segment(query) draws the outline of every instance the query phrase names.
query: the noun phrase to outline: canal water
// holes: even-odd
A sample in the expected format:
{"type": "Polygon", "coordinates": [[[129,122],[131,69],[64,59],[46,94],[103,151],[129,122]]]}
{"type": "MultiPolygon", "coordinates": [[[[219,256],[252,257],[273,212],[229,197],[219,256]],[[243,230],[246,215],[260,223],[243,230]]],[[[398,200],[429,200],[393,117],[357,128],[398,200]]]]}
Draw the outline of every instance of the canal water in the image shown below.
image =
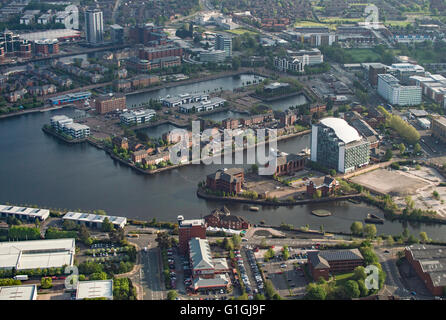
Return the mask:
{"type": "MultiPolygon", "coordinates": [[[[209,201],[197,198],[196,189],[199,182],[205,180],[206,176],[219,168],[235,166],[236,165],[193,165],[164,172],[151,176],[141,174],[111,159],[105,152],[87,144],[68,145],[41,131],[42,126],[49,122],[50,117],[57,114],[73,115],[74,109],[67,108],[45,112],[39,112],[0,120],[0,203],[7,203],[23,205],[35,205],[53,208],[75,210],[85,210],[104,209],[108,214],[143,219],[157,218],[158,220],[175,221],[177,216],[181,214],[188,218],[197,218],[205,215],[215,208],[221,207],[224,203],[209,201]]],[[[369,212],[383,217],[383,213],[376,208],[362,204],[353,204],[349,202],[315,204],[290,207],[261,207],[259,212],[251,212],[245,204],[226,204],[233,214],[243,216],[253,223],[258,223],[263,220],[267,224],[278,225],[283,222],[299,226],[309,225],[313,229],[318,229],[322,225],[329,231],[348,231],[352,222],[363,221],[369,212]],[[334,214],[329,217],[319,218],[310,213],[315,209],[328,209],[334,214]]],[[[422,224],[408,225],[410,232],[417,236],[420,231],[426,231],[431,238],[446,241],[446,226],[437,226],[422,224]]],[[[279,142],[279,150],[296,153],[309,146],[309,136],[306,135],[279,142]]],[[[404,223],[386,221],[384,225],[377,225],[379,234],[398,234],[403,231],[404,223]]]]}

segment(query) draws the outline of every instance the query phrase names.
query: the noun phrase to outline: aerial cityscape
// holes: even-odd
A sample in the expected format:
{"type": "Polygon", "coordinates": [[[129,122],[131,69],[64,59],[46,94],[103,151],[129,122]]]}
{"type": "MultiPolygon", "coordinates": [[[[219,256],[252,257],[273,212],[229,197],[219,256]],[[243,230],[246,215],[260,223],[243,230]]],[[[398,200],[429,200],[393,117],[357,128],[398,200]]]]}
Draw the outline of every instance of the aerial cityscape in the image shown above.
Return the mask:
{"type": "Polygon", "coordinates": [[[164,0],[0,0],[0,300],[174,300],[180,315],[237,315],[262,316],[271,300],[441,300],[446,299],[446,56],[446,2],[438,0],[164,0]],[[224,300],[227,306],[218,310],[203,300],[224,300]],[[230,309],[244,300],[249,309],[230,309]]]}

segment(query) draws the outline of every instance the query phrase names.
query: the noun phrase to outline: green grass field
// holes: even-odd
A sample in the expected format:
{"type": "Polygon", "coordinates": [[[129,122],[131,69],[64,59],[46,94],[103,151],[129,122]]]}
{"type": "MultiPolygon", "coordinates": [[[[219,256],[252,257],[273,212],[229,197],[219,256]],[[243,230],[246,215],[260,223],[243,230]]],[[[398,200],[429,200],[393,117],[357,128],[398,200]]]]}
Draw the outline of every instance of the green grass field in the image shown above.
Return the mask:
{"type": "Polygon", "coordinates": [[[346,51],[352,55],[353,59],[353,63],[372,62],[376,62],[380,60],[380,55],[376,53],[371,49],[363,48],[355,48],[353,49],[347,49],[346,51]]]}
{"type": "Polygon", "coordinates": [[[335,275],[336,284],[339,286],[339,285],[343,285],[349,280],[353,280],[354,274],[352,271],[351,273],[347,273],[335,275]]]}

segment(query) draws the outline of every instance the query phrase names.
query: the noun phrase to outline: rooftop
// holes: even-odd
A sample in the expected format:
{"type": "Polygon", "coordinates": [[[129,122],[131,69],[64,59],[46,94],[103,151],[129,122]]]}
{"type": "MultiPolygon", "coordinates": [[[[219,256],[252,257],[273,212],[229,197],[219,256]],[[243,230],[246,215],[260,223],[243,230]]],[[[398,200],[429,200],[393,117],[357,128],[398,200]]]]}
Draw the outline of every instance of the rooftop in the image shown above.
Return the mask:
{"type": "Polygon", "coordinates": [[[40,268],[61,267],[65,265],[69,266],[73,265],[75,250],[75,239],[54,239],[50,240],[40,240],[9,242],[4,242],[0,243],[0,268],[22,270],[40,268]]]}
{"type": "Polygon", "coordinates": [[[321,120],[320,122],[327,127],[331,128],[335,132],[336,136],[346,144],[351,142],[358,141],[362,139],[357,130],[348,124],[345,120],[338,118],[329,117],[321,120]]]}
{"type": "Polygon", "coordinates": [[[113,298],[113,280],[109,280],[87,281],[78,281],[76,293],[76,299],[78,300],[88,298],[98,298],[103,297],[112,300],[113,298]]]}
{"type": "Polygon", "coordinates": [[[106,217],[108,220],[115,225],[124,226],[127,222],[127,217],[112,216],[100,215],[84,213],[74,212],[68,212],[68,213],[64,215],[63,219],[81,221],[93,223],[102,223],[106,217]]]}
{"type": "Polygon", "coordinates": [[[192,263],[192,267],[194,270],[199,269],[214,269],[214,264],[212,260],[210,248],[208,240],[198,238],[194,238],[189,241],[189,245],[190,257],[192,263]]]}
{"type": "Polygon", "coordinates": [[[34,285],[28,285],[10,286],[6,286],[0,287],[0,300],[35,300],[37,295],[37,287],[34,283],[34,285]]]}
{"type": "Polygon", "coordinates": [[[31,208],[25,207],[21,207],[5,205],[0,205],[0,213],[26,215],[33,218],[34,217],[40,218],[40,219],[44,220],[49,217],[50,212],[46,209],[31,208]]]}

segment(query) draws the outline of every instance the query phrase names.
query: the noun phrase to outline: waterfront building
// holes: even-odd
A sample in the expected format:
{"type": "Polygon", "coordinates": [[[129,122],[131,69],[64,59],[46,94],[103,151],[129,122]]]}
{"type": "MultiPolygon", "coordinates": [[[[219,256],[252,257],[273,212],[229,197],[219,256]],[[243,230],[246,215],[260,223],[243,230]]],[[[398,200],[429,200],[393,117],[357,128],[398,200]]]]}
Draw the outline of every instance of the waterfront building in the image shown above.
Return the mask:
{"type": "Polygon", "coordinates": [[[301,50],[294,52],[289,52],[286,57],[274,57],[274,68],[280,71],[305,72],[305,65],[314,65],[323,63],[323,56],[320,50],[315,48],[308,50],[301,50]]]}
{"type": "Polygon", "coordinates": [[[103,12],[98,9],[90,9],[85,11],[85,27],[86,39],[89,44],[98,44],[103,42],[104,40],[103,16],[103,12]]]}
{"type": "Polygon", "coordinates": [[[73,123],[73,119],[68,117],[64,115],[57,115],[52,117],[51,116],[50,123],[52,128],[58,131],[63,131],[65,126],[73,123]]]}
{"type": "Polygon", "coordinates": [[[42,40],[35,40],[34,43],[34,52],[37,54],[45,55],[52,54],[58,54],[59,52],[59,41],[56,39],[44,39],[42,40]]]}
{"type": "Polygon", "coordinates": [[[224,208],[214,210],[208,215],[204,217],[205,220],[208,227],[223,228],[236,230],[240,230],[249,229],[250,225],[248,221],[241,217],[233,215],[231,215],[229,209],[222,207],[224,208]]]}
{"type": "Polygon", "coordinates": [[[444,291],[446,287],[446,246],[437,246],[421,244],[414,244],[405,248],[405,257],[432,295],[439,296],[444,295],[444,291]]]}
{"type": "Polygon", "coordinates": [[[410,106],[417,105],[421,104],[422,100],[422,88],[419,86],[410,85],[408,86],[404,86],[400,84],[397,78],[390,74],[378,74],[378,93],[389,103],[394,105],[405,106],[410,106]]]}
{"type": "Polygon", "coordinates": [[[177,218],[179,229],[179,244],[180,252],[183,254],[187,253],[189,242],[192,238],[206,239],[206,224],[204,219],[197,219],[185,220],[183,216],[179,215],[177,218]]]}
{"type": "Polygon", "coordinates": [[[132,110],[121,114],[120,117],[121,123],[128,126],[137,125],[141,124],[146,123],[156,115],[156,111],[152,109],[145,109],[141,110],[132,110]]]}
{"type": "Polygon", "coordinates": [[[331,168],[343,173],[346,173],[368,164],[370,159],[370,153],[369,142],[358,134],[359,133],[343,119],[329,117],[321,120],[319,124],[312,125],[311,144],[311,160],[327,168],[331,168]]]}
{"type": "Polygon", "coordinates": [[[276,166],[275,175],[278,176],[287,175],[291,175],[298,171],[303,170],[305,167],[307,156],[305,155],[289,154],[282,152],[278,152],[276,160],[276,166]]]}
{"type": "Polygon", "coordinates": [[[218,97],[214,97],[207,101],[202,101],[184,104],[180,105],[179,108],[179,112],[186,113],[192,113],[197,112],[197,113],[201,112],[214,110],[216,108],[224,106],[226,100],[218,97]]]}
{"type": "Polygon", "coordinates": [[[184,104],[191,104],[189,103],[208,101],[209,99],[209,95],[207,94],[191,94],[185,93],[187,94],[182,94],[178,95],[178,96],[161,99],[163,106],[172,107],[178,107],[184,104]]]}
{"type": "Polygon", "coordinates": [[[104,220],[106,218],[117,228],[123,228],[127,223],[127,217],[112,216],[100,215],[84,213],[74,212],[69,212],[64,215],[62,219],[72,221],[80,225],[84,225],[88,227],[95,228],[101,228],[104,220]]]}
{"type": "Polygon", "coordinates": [[[242,186],[244,182],[244,170],[241,168],[232,168],[228,169],[218,169],[215,173],[207,175],[206,187],[210,189],[215,191],[219,191],[229,193],[233,193],[237,194],[241,192],[242,186]]]}
{"type": "Polygon", "coordinates": [[[53,105],[59,105],[76,102],[78,101],[82,101],[86,100],[91,97],[91,92],[79,92],[75,93],[69,93],[64,95],[51,98],[49,98],[49,103],[53,105]]]}
{"type": "Polygon", "coordinates": [[[269,84],[264,86],[263,89],[265,93],[274,95],[275,94],[281,94],[285,92],[290,88],[290,84],[288,83],[272,82],[274,83],[269,84]]]}
{"type": "Polygon", "coordinates": [[[73,266],[75,251],[75,239],[52,239],[50,240],[14,241],[8,242],[0,242],[0,269],[6,269],[25,270],[41,268],[57,268],[65,266],[73,266]]]}
{"type": "Polygon", "coordinates": [[[314,178],[309,180],[306,184],[306,192],[308,196],[313,197],[313,196],[317,190],[321,190],[321,195],[322,197],[326,197],[333,194],[339,186],[339,182],[334,178],[329,176],[326,176],[322,178],[314,178]]]}
{"type": "Polygon", "coordinates": [[[358,249],[349,249],[347,250],[332,250],[314,251],[308,252],[308,262],[309,270],[314,280],[318,281],[321,277],[328,281],[331,274],[351,272],[358,266],[363,266],[364,262],[364,258],[358,249]]]}
{"type": "Polygon", "coordinates": [[[76,123],[69,123],[71,124],[66,124],[63,130],[66,134],[70,135],[73,139],[82,139],[86,138],[90,136],[90,128],[87,126],[82,124],[76,123]]]}
{"type": "Polygon", "coordinates": [[[50,213],[48,209],[44,209],[24,207],[4,205],[0,205],[0,218],[14,217],[18,219],[33,222],[37,219],[40,221],[45,221],[49,217],[50,213]]]}
{"type": "Polygon", "coordinates": [[[126,137],[113,137],[112,141],[113,145],[114,147],[115,145],[118,149],[122,149],[127,150],[129,149],[129,145],[128,140],[126,137]]]}
{"type": "Polygon", "coordinates": [[[95,100],[95,104],[96,112],[100,114],[103,114],[119,110],[123,110],[126,109],[126,98],[125,94],[119,93],[113,93],[115,94],[110,94],[97,97],[95,100]]]}
{"type": "Polygon", "coordinates": [[[37,285],[33,284],[34,285],[28,285],[6,286],[0,286],[0,300],[7,300],[11,301],[22,300],[36,300],[37,298],[37,285]]]}
{"type": "Polygon", "coordinates": [[[221,34],[219,34],[216,36],[215,43],[215,50],[220,50],[225,51],[226,55],[226,57],[232,57],[232,38],[225,36],[221,34]]]}
{"type": "Polygon", "coordinates": [[[222,50],[208,50],[210,51],[206,51],[200,52],[200,61],[203,62],[213,62],[215,63],[224,62],[226,58],[226,51],[222,50]]]}
{"type": "Polygon", "coordinates": [[[107,280],[85,281],[78,281],[76,291],[76,300],[78,300],[104,298],[108,300],[113,300],[113,279],[107,280]]]}
{"type": "Polygon", "coordinates": [[[440,117],[436,117],[432,118],[431,126],[432,128],[432,135],[443,142],[446,143],[446,118],[441,116],[440,117]]]}

